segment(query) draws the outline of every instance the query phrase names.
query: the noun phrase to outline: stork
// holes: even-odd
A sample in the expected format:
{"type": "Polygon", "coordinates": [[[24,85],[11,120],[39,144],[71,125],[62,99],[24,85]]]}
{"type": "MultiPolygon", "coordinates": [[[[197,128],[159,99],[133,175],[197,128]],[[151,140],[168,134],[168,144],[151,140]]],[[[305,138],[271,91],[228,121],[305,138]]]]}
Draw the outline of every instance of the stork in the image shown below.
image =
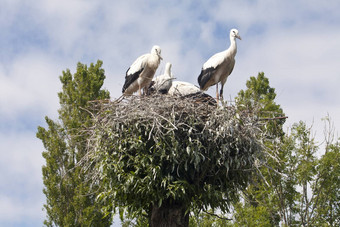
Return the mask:
{"type": "Polygon", "coordinates": [[[147,94],[150,94],[155,92],[163,94],[167,94],[169,90],[172,85],[172,81],[174,78],[171,72],[171,70],[172,64],[169,62],[167,62],[165,68],[164,74],[161,75],[154,78],[148,87],[147,92],[147,94]]]}
{"type": "Polygon", "coordinates": [[[196,86],[190,83],[182,81],[173,81],[171,86],[168,92],[169,95],[174,96],[180,96],[184,98],[190,98],[194,100],[195,102],[200,103],[207,103],[210,105],[218,106],[216,100],[209,95],[204,93],[196,86]]]}
{"type": "Polygon", "coordinates": [[[141,89],[149,85],[152,80],[157,69],[162,59],[161,54],[161,48],[156,45],[152,47],[151,52],[143,55],[137,58],[134,62],[128,69],[126,72],[125,81],[122,91],[124,95],[131,95],[138,90],[139,96],[141,96],[141,89]]]}
{"type": "Polygon", "coordinates": [[[235,64],[235,56],[237,52],[236,38],[242,40],[237,29],[231,29],[230,34],[230,45],[228,49],[224,51],[217,53],[211,57],[204,63],[200,74],[198,78],[198,82],[200,86],[200,89],[206,91],[211,86],[216,85],[216,97],[217,103],[219,100],[219,94],[223,101],[223,88],[226,81],[228,77],[232,72],[235,64]],[[221,82],[221,86],[220,95],[218,92],[218,83],[221,82]]]}
{"type": "Polygon", "coordinates": [[[174,81],[173,80],[172,85],[167,93],[173,96],[174,95],[186,95],[195,93],[200,92],[200,88],[190,83],[182,81],[174,81]]]}

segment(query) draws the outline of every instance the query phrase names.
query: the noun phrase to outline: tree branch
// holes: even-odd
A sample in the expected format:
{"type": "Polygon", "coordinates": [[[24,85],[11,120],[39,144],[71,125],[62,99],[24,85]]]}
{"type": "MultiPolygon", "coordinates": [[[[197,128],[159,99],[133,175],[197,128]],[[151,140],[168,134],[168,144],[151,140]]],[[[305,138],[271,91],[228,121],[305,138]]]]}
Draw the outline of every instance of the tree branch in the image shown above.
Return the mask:
{"type": "Polygon", "coordinates": [[[232,221],[233,219],[222,217],[216,214],[208,212],[209,211],[203,211],[208,214],[216,217],[220,219],[225,220],[232,221]]]}
{"type": "Polygon", "coordinates": [[[262,118],[258,119],[261,121],[268,120],[273,120],[286,119],[289,117],[287,116],[281,116],[281,117],[267,118],[262,118]]]}

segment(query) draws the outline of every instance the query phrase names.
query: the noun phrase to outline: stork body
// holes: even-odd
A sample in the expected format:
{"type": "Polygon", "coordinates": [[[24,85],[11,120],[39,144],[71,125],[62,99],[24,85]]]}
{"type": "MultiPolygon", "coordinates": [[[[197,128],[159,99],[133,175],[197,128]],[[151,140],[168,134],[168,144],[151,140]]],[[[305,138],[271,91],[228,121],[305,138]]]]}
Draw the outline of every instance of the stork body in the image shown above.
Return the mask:
{"type": "Polygon", "coordinates": [[[190,83],[182,81],[173,81],[171,86],[168,92],[168,94],[173,95],[186,95],[195,93],[200,92],[200,88],[190,83]]]}
{"type": "Polygon", "coordinates": [[[134,63],[130,66],[126,73],[124,85],[122,91],[124,95],[131,95],[137,91],[141,97],[141,89],[149,85],[152,80],[157,69],[162,59],[161,54],[161,50],[159,46],[152,46],[151,53],[145,54],[136,59],[134,63]]]}
{"type": "Polygon", "coordinates": [[[169,95],[174,96],[180,96],[184,98],[190,98],[197,103],[207,103],[210,105],[217,105],[217,104],[216,100],[209,95],[204,93],[196,86],[190,83],[182,81],[174,81],[168,92],[169,95]]]}
{"type": "Polygon", "coordinates": [[[217,53],[208,59],[208,61],[204,63],[200,74],[198,78],[198,82],[200,86],[200,89],[206,91],[211,86],[216,85],[216,98],[218,102],[220,95],[223,100],[223,89],[224,85],[227,80],[228,76],[232,73],[235,63],[235,56],[237,52],[236,38],[241,39],[236,29],[232,29],[230,32],[230,46],[227,50],[217,53]],[[220,94],[218,91],[218,83],[221,83],[221,87],[220,94]]]}

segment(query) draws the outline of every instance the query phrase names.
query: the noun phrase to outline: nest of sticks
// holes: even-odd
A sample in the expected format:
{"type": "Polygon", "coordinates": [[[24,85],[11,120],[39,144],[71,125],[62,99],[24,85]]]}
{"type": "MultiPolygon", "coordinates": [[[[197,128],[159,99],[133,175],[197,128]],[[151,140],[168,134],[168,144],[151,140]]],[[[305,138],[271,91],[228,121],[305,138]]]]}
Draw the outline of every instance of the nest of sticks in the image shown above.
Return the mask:
{"type": "Polygon", "coordinates": [[[258,119],[256,113],[249,111],[241,111],[235,106],[218,106],[212,102],[203,101],[196,97],[177,97],[165,95],[155,95],[142,97],[132,96],[113,101],[108,100],[92,101],[89,110],[93,118],[93,125],[85,131],[88,133],[88,151],[81,164],[93,182],[99,183],[105,179],[116,191],[114,200],[118,202],[120,198],[134,197],[130,200],[144,198],[158,201],[165,197],[177,196],[176,198],[196,198],[196,203],[200,202],[210,206],[223,208],[223,204],[216,205],[199,200],[199,195],[203,193],[211,193],[211,198],[222,195],[227,199],[236,198],[236,192],[249,185],[250,175],[258,169],[261,157],[266,154],[263,143],[263,138],[266,133],[261,130],[264,122],[258,119]],[[179,182],[184,182],[179,187],[184,187],[184,194],[179,190],[172,194],[168,194],[179,182]],[[153,185],[161,187],[163,191],[153,185]],[[206,185],[210,185],[208,190],[206,185]]]}

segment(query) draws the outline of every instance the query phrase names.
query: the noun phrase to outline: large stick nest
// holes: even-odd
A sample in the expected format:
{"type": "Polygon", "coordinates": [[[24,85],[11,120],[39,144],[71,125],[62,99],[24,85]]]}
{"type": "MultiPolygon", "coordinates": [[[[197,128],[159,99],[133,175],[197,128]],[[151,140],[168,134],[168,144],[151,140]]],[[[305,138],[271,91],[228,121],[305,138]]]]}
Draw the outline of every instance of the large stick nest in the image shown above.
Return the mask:
{"type": "Polygon", "coordinates": [[[88,154],[82,162],[83,168],[92,169],[90,175],[93,181],[105,184],[106,191],[118,205],[133,205],[137,199],[139,204],[160,203],[166,199],[181,201],[200,207],[205,206],[216,207],[227,209],[230,201],[234,200],[237,196],[237,191],[247,186],[252,172],[256,169],[256,161],[264,152],[263,147],[261,126],[255,113],[240,111],[234,106],[217,107],[191,98],[176,97],[163,95],[156,95],[144,97],[137,97],[133,96],[114,101],[92,101],[93,127],[89,128],[88,154]]]}

